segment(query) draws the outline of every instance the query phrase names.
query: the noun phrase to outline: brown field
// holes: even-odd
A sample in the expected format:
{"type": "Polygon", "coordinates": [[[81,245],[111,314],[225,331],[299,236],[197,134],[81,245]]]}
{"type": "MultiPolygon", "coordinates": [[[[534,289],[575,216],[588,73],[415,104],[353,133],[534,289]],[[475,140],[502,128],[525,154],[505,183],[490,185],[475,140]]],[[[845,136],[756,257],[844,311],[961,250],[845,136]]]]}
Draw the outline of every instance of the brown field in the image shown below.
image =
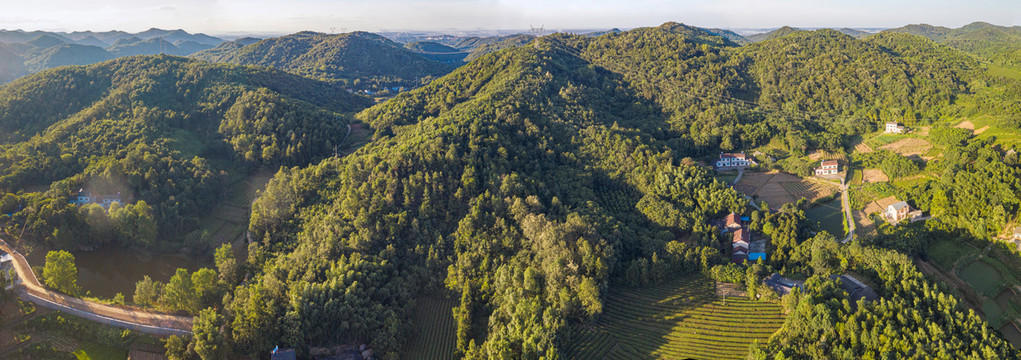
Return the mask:
{"type": "Polygon", "coordinates": [[[856,145],[855,146],[855,152],[860,153],[870,153],[874,151],[871,147],[863,142],[861,142],[856,145]]]}
{"type": "Polygon", "coordinates": [[[959,128],[961,128],[970,130],[974,130],[975,129],[974,124],[969,121],[963,121],[954,127],[959,128]]]}
{"type": "Polygon", "coordinates": [[[803,197],[811,202],[838,192],[838,185],[820,181],[812,181],[788,174],[773,171],[766,173],[745,173],[740,183],[735,186],[736,191],[755,197],[760,201],[764,200],[773,208],[778,208],[785,204],[795,202],[803,197]]]}
{"type": "Polygon", "coordinates": [[[974,136],[975,135],[978,135],[984,132],[990,128],[989,126],[985,126],[981,128],[973,131],[974,136]]]}
{"type": "Polygon", "coordinates": [[[931,127],[927,126],[922,126],[912,131],[912,132],[917,135],[922,136],[928,136],[931,127]]]}
{"type": "Polygon", "coordinates": [[[885,182],[889,181],[889,177],[880,169],[865,169],[861,172],[863,172],[863,181],[867,183],[885,182]]]}
{"type": "Polygon", "coordinates": [[[927,140],[916,138],[907,138],[885,145],[880,148],[889,150],[904,156],[922,155],[932,148],[932,146],[927,140]]]}
{"type": "Polygon", "coordinates": [[[868,213],[862,211],[854,210],[852,213],[856,223],[856,235],[862,238],[869,239],[873,237],[877,234],[876,224],[868,217],[868,213]]]}
{"type": "Polygon", "coordinates": [[[872,202],[867,205],[864,211],[865,215],[884,211],[888,206],[897,202],[898,201],[895,196],[889,196],[889,197],[877,200],[872,202]]]}

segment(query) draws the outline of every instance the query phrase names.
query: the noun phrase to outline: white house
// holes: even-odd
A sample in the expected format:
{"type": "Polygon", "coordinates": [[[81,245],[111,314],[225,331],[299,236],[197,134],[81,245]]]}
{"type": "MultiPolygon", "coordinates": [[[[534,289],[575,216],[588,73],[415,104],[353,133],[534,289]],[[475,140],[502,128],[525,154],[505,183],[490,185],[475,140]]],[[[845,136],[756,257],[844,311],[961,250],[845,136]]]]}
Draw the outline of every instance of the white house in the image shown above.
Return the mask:
{"type": "Polygon", "coordinates": [[[819,176],[834,175],[839,173],[839,165],[838,161],[834,160],[827,160],[821,162],[821,166],[815,169],[815,175],[819,176]]]}
{"type": "Polygon", "coordinates": [[[909,213],[911,213],[911,209],[909,205],[904,201],[899,201],[899,202],[889,205],[885,211],[884,216],[888,221],[892,223],[896,223],[904,219],[909,218],[909,213]]]}
{"type": "Polygon", "coordinates": [[[906,132],[906,127],[903,125],[897,122],[886,122],[885,127],[885,133],[891,133],[900,134],[906,132]]]}
{"type": "Polygon", "coordinates": [[[716,161],[716,168],[744,168],[757,164],[749,158],[743,153],[721,153],[719,160],[716,161]]]}

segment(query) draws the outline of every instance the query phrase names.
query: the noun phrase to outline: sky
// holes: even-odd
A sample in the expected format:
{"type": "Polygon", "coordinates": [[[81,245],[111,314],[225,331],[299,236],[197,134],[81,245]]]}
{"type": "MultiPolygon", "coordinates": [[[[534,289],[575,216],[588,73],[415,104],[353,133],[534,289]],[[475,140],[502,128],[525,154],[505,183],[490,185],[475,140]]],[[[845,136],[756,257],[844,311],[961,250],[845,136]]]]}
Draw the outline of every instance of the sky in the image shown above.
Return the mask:
{"type": "Polygon", "coordinates": [[[1021,25],[1021,0],[644,0],[616,1],[598,0],[578,1],[544,0],[276,0],[5,0],[0,13],[0,28],[49,31],[106,30],[142,31],[154,27],[212,34],[250,33],[281,34],[307,30],[324,32],[426,30],[491,30],[524,29],[542,25],[547,29],[600,29],[654,26],[671,20],[695,26],[738,29],[779,27],[785,25],[808,28],[827,27],[887,28],[919,23],[957,27],[976,21],[984,21],[1000,25],[1021,25]]]}

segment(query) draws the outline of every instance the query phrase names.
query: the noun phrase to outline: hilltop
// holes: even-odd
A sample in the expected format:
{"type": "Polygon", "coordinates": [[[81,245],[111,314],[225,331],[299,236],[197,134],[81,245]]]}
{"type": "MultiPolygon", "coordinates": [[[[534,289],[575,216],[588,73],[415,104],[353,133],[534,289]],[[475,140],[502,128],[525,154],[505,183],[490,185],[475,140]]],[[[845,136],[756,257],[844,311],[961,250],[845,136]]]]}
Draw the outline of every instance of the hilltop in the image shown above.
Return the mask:
{"type": "Polygon", "coordinates": [[[1021,26],[1005,27],[982,22],[975,22],[956,29],[925,24],[916,24],[888,30],[883,32],[893,32],[904,33],[926,37],[938,43],[991,60],[1016,64],[1021,63],[1021,57],[1017,57],[1021,49],[1021,26]]]}
{"type": "Polygon", "coordinates": [[[360,89],[381,89],[396,86],[418,87],[425,80],[448,73],[454,66],[426,58],[390,40],[375,34],[361,32],[333,35],[310,32],[302,32],[286,36],[262,40],[255,43],[239,47],[237,42],[222,44],[217,48],[191,55],[197,59],[214,62],[273,67],[301,75],[323,80],[339,82],[360,89]]]}

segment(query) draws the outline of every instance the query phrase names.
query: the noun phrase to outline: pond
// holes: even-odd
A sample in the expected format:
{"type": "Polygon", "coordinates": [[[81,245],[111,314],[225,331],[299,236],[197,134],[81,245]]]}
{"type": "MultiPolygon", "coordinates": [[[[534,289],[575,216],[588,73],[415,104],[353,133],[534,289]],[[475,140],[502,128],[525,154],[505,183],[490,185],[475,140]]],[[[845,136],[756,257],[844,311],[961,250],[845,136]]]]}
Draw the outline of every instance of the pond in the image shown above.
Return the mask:
{"type": "Polygon", "coordinates": [[[806,215],[809,221],[822,231],[826,231],[833,235],[839,239],[844,236],[843,214],[842,209],[841,199],[838,197],[832,200],[818,204],[806,211],[806,215]]]}
{"type": "MultiPolygon", "coordinates": [[[[91,251],[73,251],[79,273],[78,283],[82,290],[90,292],[92,296],[103,298],[112,298],[117,293],[121,293],[130,301],[134,292],[136,282],[141,281],[146,274],[157,281],[166,282],[179,267],[192,271],[205,267],[214,267],[211,256],[196,257],[183,254],[167,253],[146,254],[135,250],[119,247],[106,247],[91,251]]],[[[40,269],[44,266],[45,252],[36,250],[28,258],[31,265],[40,269]]]]}

